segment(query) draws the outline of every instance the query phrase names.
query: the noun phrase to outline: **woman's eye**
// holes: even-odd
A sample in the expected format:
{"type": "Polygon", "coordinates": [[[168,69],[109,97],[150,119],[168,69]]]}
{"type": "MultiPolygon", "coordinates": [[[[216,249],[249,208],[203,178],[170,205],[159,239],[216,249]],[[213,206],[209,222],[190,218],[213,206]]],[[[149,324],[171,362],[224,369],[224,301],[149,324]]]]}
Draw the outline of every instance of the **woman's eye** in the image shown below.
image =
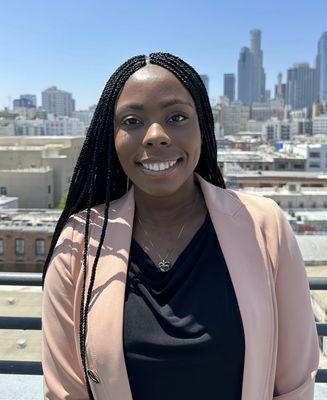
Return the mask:
{"type": "Polygon", "coordinates": [[[129,121],[138,121],[138,119],[134,118],[129,118],[125,119],[122,123],[122,124],[127,126],[134,125],[136,124],[133,123],[126,123],[129,121]]]}
{"type": "MultiPolygon", "coordinates": [[[[126,119],[122,122],[122,125],[128,126],[139,125],[138,123],[135,123],[135,121],[138,122],[136,121],[141,122],[136,118],[131,117],[126,119]]],[[[181,114],[176,114],[169,119],[174,119],[174,122],[181,122],[186,119],[189,119],[181,114]]]]}
{"type": "Polygon", "coordinates": [[[177,114],[171,117],[172,118],[181,117],[184,119],[175,120],[175,122],[180,122],[188,118],[186,117],[184,117],[184,116],[180,114],[177,114]]]}

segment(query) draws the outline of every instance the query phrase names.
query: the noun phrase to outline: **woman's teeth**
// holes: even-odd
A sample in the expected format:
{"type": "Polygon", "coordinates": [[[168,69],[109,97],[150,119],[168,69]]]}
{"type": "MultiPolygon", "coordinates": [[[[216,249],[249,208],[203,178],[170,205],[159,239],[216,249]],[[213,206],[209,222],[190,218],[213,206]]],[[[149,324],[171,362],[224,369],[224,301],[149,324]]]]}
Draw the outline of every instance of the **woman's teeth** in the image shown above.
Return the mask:
{"type": "Polygon", "coordinates": [[[157,163],[142,163],[143,167],[150,170],[157,171],[159,170],[162,171],[170,168],[176,164],[177,160],[172,161],[157,163]]]}

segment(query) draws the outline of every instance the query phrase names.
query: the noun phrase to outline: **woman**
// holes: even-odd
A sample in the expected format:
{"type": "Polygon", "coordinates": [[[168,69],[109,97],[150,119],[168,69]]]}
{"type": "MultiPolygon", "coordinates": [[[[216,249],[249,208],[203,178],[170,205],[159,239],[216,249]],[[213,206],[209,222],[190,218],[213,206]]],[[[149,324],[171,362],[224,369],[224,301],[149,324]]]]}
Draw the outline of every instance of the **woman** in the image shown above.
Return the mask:
{"type": "Polygon", "coordinates": [[[44,395],[46,399],[149,400],[175,399],[280,400],[313,400],[314,380],[319,362],[318,338],[311,306],[308,282],[300,251],[289,223],[275,201],[226,188],[218,166],[213,118],[206,90],[197,72],[181,59],[168,53],[154,53],[130,58],[110,78],[99,101],[76,166],[65,206],[55,231],[43,274],[42,357],[44,376],[44,395]]]}

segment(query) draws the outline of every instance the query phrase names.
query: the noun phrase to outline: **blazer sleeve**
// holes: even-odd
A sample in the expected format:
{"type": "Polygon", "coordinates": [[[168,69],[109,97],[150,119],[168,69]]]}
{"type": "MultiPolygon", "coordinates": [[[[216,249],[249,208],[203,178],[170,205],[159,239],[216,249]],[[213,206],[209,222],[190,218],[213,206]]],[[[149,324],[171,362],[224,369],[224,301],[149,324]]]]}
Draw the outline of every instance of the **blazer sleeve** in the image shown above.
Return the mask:
{"type": "Polygon", "coordinates": [[[279,205],[275,202],[275,211],[277,215],[279,245],[277,259],[277,269],[275,277],[275,284],[278,312],[278,345],[277,360],[273,400],[313,400],[315,379],[319,364],[320,355],[316,325],[312,308],[309,285],[303,259],[295,235],[291,226],[279,205]]]}
{"type": "Polygon", "coordinates": [[[74,220],[72,215],[69,219],[59,237],[50,262],[48,268],[44,283],[42,302],[42,340],[41,353],[43,372],[44,376],[43,381],[44,400],[88,400],[88,396],[81,363],[77,349],[74,333],[73,308],[74,290],[74,285],[72,277],[72,262],[74,259],[72,256],[73,244],[74,220]]]}

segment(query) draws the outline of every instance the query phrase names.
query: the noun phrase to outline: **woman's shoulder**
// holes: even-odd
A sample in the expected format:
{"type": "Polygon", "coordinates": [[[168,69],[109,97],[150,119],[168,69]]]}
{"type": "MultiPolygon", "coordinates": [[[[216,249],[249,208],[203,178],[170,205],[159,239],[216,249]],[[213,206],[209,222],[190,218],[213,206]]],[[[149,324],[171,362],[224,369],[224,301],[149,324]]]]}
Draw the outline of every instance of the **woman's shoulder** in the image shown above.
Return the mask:
{"type": "MultiPolygon", "coordinates": [[[[99,219],[103,220],[106,204],[104,203],[100,203],[102,204],[93,205],[90,209],[90,224],[99,222],[99,219]]],[[[85,225],[86,222],[88,209],[86,208],[72,214],[69,218],[69,220],[71,220],[75,222],[76,223],[85,225]]],[[[110,201],[110,209],[113,211],[122,204],[127,196],[125,193],[124,195],[116,199],[110,201]]]]}

